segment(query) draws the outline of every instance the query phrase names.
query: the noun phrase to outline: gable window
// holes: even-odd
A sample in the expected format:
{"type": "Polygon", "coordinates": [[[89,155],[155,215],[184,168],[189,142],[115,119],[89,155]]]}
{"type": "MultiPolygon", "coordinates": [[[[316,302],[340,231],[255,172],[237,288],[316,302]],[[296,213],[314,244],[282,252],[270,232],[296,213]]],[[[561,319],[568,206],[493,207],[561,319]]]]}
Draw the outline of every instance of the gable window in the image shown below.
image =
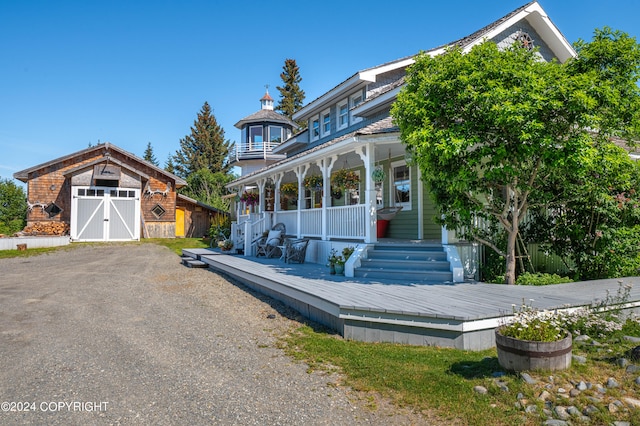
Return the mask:
{"type": "MultiPolygon", "coordinates": [[[[350,102],[351,108],[353,108],[357,106],[363,102],[363,96],[361,92],[358,92],[350,97],[350,102]]],[[[352,114],[351,119],[351,123],[353,124],[358,122],[362,120],[363,119],[352,114]]]]}
{"type": "Polygon", "coordinates": [[[250,150],[262,150],[263,138],[263,130],[262,126],[250,126],[249,130],[250,140],[250,150]]]}
{"type": "Polygon", "coordinates": [[[394,200],[396,206],[402,206],[404,211],[411,210],[411,184],[410,169],[405,162],[392,163],[392,188],[394,200]]]}
{"type": "Polygon", "coordinates": [[[282,131],[282,127],[276,126],[269,126],[269,141],[273,144],[278,144],[282,142],[283,138],[282,131]]]}
{"type": "Polygon", "coordinates": [[[325,136],[331,133],[331,123],[330,112],[331,111],[327,110],[322,113],[322,135],[325,136]]]}
{"type": "Polygon", "coordinates": [[[312,118],[311,133],[311,139],[314,140],[318,139],[320,136],[320,125],[319,118],[317,117],[313,119],[312,118]]]}
{"type": "Polygon", "coordinates": [[[345,99],[342,103],[338,104],[338,129],[342,129],[347,127],[349,123],[348,114],[348,101],[346,100],[345,99]]]}

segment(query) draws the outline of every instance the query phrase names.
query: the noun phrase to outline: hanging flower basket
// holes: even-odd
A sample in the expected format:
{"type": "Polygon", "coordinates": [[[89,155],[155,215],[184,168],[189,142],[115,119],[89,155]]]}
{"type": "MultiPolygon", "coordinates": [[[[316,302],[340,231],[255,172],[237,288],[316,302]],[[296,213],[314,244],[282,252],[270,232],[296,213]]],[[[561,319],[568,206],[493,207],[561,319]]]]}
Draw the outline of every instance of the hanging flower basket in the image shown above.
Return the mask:
{"type": "Polygon", "coordinates": [[[382,167],[378,166],[373,170],[371,174],[372,178],[373,181],[377,183],[383,182],[386,177],[386,173],[382,167]]]}
{"type": "Polygon", "coordinates": [[[358,189],[360,181],[359,175],[354,171],[346,169],[341,169],[333,175],[332,184],[337,187],[343,190],[353,190],[358,189]]]}
{"type": "Polygon", "coordinates": [[[259,194],[252,192],[244,191],[241,197],[240,196],[240,201],[244,202],[247,206],[253,207],[259,203],[259,194]]]}
{"type": "Polygon", "coordinates": [[[304,178],[303,184],[306,189],[313,190],[320,190],[323,186],[323,179],[321,175],[311,175],[304,178]]]}
{"type": "Polygon", "coordinates": [[[281,185],[280,188],[280,192],[282,196],[288,197],[297,198],[298,194],[298,187],[297,183],[291,182],[290,183],[286,183],[281,185]]]}

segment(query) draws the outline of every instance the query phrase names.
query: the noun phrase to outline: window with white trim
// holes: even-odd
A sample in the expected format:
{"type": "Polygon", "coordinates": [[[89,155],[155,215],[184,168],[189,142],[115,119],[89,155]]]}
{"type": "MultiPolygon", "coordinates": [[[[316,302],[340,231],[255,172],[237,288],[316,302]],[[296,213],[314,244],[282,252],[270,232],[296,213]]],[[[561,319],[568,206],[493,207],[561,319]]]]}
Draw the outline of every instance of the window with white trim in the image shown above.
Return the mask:
{"type": "Polygon", "coordinates": [[[310,125],[311,131],[310,129],[311,140],[315,140],[319,139],[320,135],[320,123],[318,115],[311,120],[311,127],[310,125]]]}
{"type": "Polygon", "coordinates": [[[394,199],[392,205],[404,207],[402,211],[411,210],[411,177],[410,168],[404,161],[392,163],[391,167],[392,171],[392,190],[394,199]]]}
{"type": "Polygon", "coordinates": [[[323,137],[330,134],[331,132],[331,121],[330,110],[326,110],[322,112],[322,135],[323,137]]]}
{"type": "Polygon", "coordinates": [[[270,126],[269,127],[269,141],[273,144],[278,144],[282,142],[283,140],[283,131],[282,127],[278,126],[274,126],[272,125],[270,126]]]}
{"type": "Polygon", "coordinates": [[[250,150],[262,150],[263,140],[263,126],[250,126],[249,130],[250,140],[250,150]]]}
{"type": "Polygon", "coordinates": [[[338,115],[338,121],[337,125],[339,130],[343,129],[347,127],[349,123],[349,116],[348,111],[349,113],[348,101],[346,98],[343,102],[339,103],[337,107],[338,115]]]}
{"type": "MultiPolygon", "coordinates": [[[[355,94],[350,96],[350,107],[353,108],[357,106],[363,102],[363,97],[362,92],[359,92],[355,94]]],[[[351,124],[357,123],[358,122],[362,120],[362,119],[363,118],[352,115],[351,118],[351,124]]]]}

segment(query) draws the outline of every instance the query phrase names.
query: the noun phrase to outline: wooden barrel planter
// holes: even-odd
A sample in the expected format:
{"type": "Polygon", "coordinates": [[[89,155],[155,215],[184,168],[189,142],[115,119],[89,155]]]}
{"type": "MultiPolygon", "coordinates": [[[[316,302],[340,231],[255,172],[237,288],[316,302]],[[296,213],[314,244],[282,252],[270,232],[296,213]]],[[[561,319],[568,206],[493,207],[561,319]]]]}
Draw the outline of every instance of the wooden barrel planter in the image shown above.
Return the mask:
{"type": "Polygon", "coordinates": [[[571,366],[572,354],[572,338],[571,333],[567,333],[567,337],[558,341],[546,342],[526,341],[504,336],[496,328],[495,335],[499,364],[505,369],[514,371],[537,370],[562,370],[567,369],[571,366]]]}

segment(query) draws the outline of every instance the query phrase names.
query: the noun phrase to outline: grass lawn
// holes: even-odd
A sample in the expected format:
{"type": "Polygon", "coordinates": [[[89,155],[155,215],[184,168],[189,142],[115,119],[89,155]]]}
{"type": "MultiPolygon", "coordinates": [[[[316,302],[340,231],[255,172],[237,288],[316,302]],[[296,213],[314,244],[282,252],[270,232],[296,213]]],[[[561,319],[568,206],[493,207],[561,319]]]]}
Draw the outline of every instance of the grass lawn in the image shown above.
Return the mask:
{"type": "MultiPolygon", "coordinates": [[[[553,405],[572,405],[581,410],[590,405],[596,406],[600,412],[591,415],[591,424],[607,425],[617,421],[626,421],[630,424],[640,424],[640,409],[621,408],[616,412],[611,412],[609,399],[637,398],[639,386],[636,379],[640,374],[629,374],[614,361],[635,345],[620,338],[620,334],[605,341],[596,353],[593,347],[574,347],[573,353],[589,357],[586,364],[574,364],[569,370],[554,372],[528,372],[539,382],[535,385],[526,384],[518,373],[507,373],[499,366],[495,349],[477,352],[444,348],[347,341],[329,332],[305,326],[283,339],[283,346],[290,356],[309,364],[310,368],[341,373],[345,384],[357,390],[377,393],[392,400],[396,405],[435,414],[447,424],[480,426],[509,425],[541,425],[546,417],[541,415],[546,403],[538,397],[548,389],[554,396],[553,405]],[[594,391],[585,391],[578,397],[568,400],[558,393],[560,388],[571,389],[580,381],[596,384],[605,384],[609,378],[615,378],[621,387],[608,390],[601,403],[595,403],[592,396],[600,396],[594,391]],[[527,404],[537,405],[538,413],[526,414],[523,408],[527,404]],[[487,389],[487,394],[480,394],[473,389],[477,385],[487,389]]],[[[640,326],[636,323],[623,333],[640,333],[640,326]]],[[[583,424],[574,418],[572,422],[583,424]]]]}

